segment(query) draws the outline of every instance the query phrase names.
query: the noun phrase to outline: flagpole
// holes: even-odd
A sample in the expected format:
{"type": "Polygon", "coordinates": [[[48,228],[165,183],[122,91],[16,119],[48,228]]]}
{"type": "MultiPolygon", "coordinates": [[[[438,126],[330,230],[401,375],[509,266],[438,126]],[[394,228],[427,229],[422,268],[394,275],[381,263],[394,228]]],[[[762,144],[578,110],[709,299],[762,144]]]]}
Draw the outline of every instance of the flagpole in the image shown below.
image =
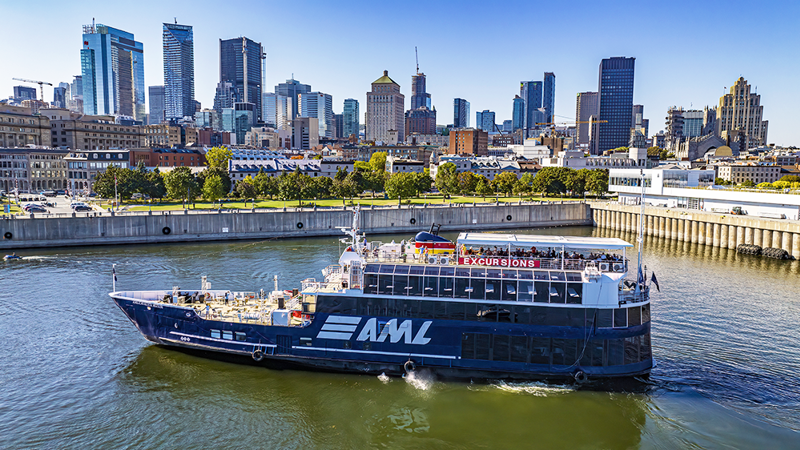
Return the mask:
{"type": "Polygon", "coordinates": [[[638,294],[643,286],[644,282],[642,270],[642,260],[644,223],[645,201],[645,178],[643,169],[640,169],[641,196],[640,199],[640,213],[637,239],[638,247],[637,276],[636,293],[638,294]]]}
{"type": "Polygon", "coordinates": [[[112,264],[112,291],[115,292],[116,292],[116,277],[115,268],[116,264],[112,264]]]}

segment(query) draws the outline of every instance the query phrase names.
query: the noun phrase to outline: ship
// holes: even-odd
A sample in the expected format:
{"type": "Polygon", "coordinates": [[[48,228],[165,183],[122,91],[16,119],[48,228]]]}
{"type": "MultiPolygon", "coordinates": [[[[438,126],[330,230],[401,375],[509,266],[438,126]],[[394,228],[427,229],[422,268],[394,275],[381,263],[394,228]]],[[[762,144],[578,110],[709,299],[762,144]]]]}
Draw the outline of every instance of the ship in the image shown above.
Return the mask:
{"type": "Polygon", "coordinates": [[[323,269],[321,279],[305,278],[295,290],[279,290],[276,276],[273,291],[246,292],[214,289],[206,277],[201,278],[200,288],[110,292],[111,297],[147,341],[203,356],[267,367],[396,376],[425,369],[440,379],[487,380],[536,380],[583,383],[587,381],[646,377],[652,368],[650,289],[640,268],[634,280],[627,279],[630,263],[626,252],[633,244],[614,238],[461,232],[454,243],[440,236],[437,229],[419,232],[413,240],[387,243],[367,240],[359,229],[359,209],[355,207],[351,227],[342,227],[346,246],[337,263],[323,269]]]}

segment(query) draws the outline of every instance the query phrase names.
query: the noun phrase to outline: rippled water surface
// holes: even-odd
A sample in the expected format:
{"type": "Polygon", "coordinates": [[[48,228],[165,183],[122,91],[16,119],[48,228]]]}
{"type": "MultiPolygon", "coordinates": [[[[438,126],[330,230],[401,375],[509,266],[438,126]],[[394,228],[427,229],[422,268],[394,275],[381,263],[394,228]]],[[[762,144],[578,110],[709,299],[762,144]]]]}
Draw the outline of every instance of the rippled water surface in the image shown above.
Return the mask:
{"type": "MultiPolygon", "coordinates": [[[[800,448],[800,299],[800,263],[771,261],[719,249],[655,239],[645,242],[647,268],[656,271],[663,291],[653,295],[653,351],[658,363],[644,392],[575,391],[572,387],[531,383],[468,384],[436,381],[423,371],[404,379],[271,370],[204,359],[158,347],[144,340],[108,297],[111,263],[117,263],[120,290],[199,286],[200,276],[207,273],[214,287],[236,290],[270,289],[276,273],[282,288],[297,287],[303,278],[319,277],[319,270],[336,260],[341,249],[335,237],[303,240],[62,249],[24,252],[26,260],[0,263],[0,393],[0,448],[635,448],[800,448]]],[[[588,228],[563,228],[555,230],[523,230],[536,233],[617,236],[633,242],[633,236],[588,228]]],[[[380,237],[385,241],[407,236],[380,237]]]]}

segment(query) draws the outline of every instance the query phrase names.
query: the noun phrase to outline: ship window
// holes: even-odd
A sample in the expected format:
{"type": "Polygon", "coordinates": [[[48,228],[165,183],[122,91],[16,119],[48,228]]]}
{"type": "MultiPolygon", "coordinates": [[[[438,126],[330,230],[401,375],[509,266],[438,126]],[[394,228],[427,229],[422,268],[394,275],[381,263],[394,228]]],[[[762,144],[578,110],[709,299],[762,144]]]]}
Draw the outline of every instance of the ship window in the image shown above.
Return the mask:
{"type": "Polygon", "coordinates": [[[642,306],[642,323],[645,323],[650,321],[650,304],[647,304],[642,306]]]}
{"type": "Polygon", "coordinates": [[[574,356],[570,359],[569,353],[570,347],[568,343],[571,339],[566,339],[554,338],[552,341],[552,346],[551,350],[552,354],[552,364],[557,365],[570,365],[574,363],[574,356]]]}
{"type": "Polygon", "coordinates": [[[547,312],[552,308],[544,307],[532,307],[531,310],[530,323],[536,325],[547,325],[548,321],[547,312]]]}
{"type": "Polygon", "coordinates": [[[501,270],[497,269],[489,269],[485,272],[487,273],[487,278],[491,278],[496,279],[501,278],[501,270]]]}
{"type": "Polygon", "coordinates": [[[367,264],[365,267],[364,272],[367,273],[378,273],[379,269],[379,264],[367,264]]]}
{"type": "Polygon", "coordinates": [[[482,268],[474,268],[472,269],[471,270],[471,275],[469,275],[473,278],[484,278],[486,275],[486,269],[482,268]]]}
{"type": "Polygon", "coordinates": [[[470,280],[471,293],[470,291],[470,299],[482,300],[486,294],[485,289],[486,291],[486,283],[484,279],[478,279],[474,278],[470,280]]]}
{"type": "Polygon", "coordinates": [[[584,327],[584,316],[585,312],[583,308],[569,308],[565,310],[567,311],[568,321],[567,325],[573,327],[584,327]]]}
{"type": "Polygon", "coordinates": [[[482,360],[491,360],[491,335],[487,334],[475,334],[475,354],[474,358],[482,360]]]}
{"type": "Polygon", "coordinates": [[[568,310],[564,308],[549,307],[547,308],[543,308],[545,315],[545,325],[550,326],[557,326],[559,327],[568,326],[569,324],[568,310]]]}
{"type": "Polygon", "coordinates": [[[212,329],[210,332],[211,337],[214,338],[218,339],[221,337],[221,333],[220,330],[216,330],[212,329]]]}
{"type": "Polygon", "coordinates": [[[369,273],[364,275],[364,286],[363,288],[364,294],[373,294],[377,293],[378,281],[378,275],[369,273]]]}
{"type": "Polygon", "coordinates": [[[578,283],[567,283],[567,303],[574,304],[581,304],[582,292],[582,284],[578,283]]]}
{"type": "Polygon", "coordinates": [[[566,281],[565,273],[563,272],[550,272],[550,280],[553,281],[566,281]]]}
{"type": "Polygon", "coordinates": [[[534,296],[534,301],[536,302],[549,303],[549,283],[545,281],[535,281],[534,284],[535,289],[534,296]]]}
{"type": "Polygon", "coordinates": [[[501,288],[499,280],[487,280],[485,287],[486,300],[500,300],[501,296],[501,288]]]}
{"type": "Polygon", "coordinates": [[[492,354],[492,360],[497,361],[509,361],[511,352],[510,348],[511,342],[510,336],[506,335],[501,335],[497,334],[492,336],[493,337],[492,354]]]}
{"type": "Polygon", "coordinates": [[[380,273],[383,274],[390,274],[394,272],[395,265],[387,265],[385,264],[380,266],[380,273]]]}
{"type": "Polygon", "coordinates": [[[453,278],[449,277],[439,277],[439,297],[453,298],[454,293],[454,287],[453,278]]]}
{"type": "MultiPolygon", "coordinates": [[[[308,346],[312,346],[312,339],[307,337],[301,337],[300,340],[300,344],[303,345],[308,346]]],[[[365,344],[365,348],[366,350],[366,346],[365,344]]]]}
{"type": "Polygon", "coordinates": [[[502,297],[501,299],[505,301],[517,301],[517,282],[514,280],[511,281],[503,280],[502,285],[501,293],[502,297]]]}
{"type": "Polygon", "coordinates": [[[394,275],[393,280],[393,288],[392,290],[394,295],[408,295],[409,288],[408,283],[409,277],[406,275],[394,275]]]}
{"type": "Polygon", "coordinates": [[[650,334],[648,333],[640,336],[640,359],[643,361],[651,359],[652,355],[651,348],[650,334]]]}
{"type": "Polygon", "coordinates": [[[585,322],[583,326],[585,326],[591,329],[594,325],[596,318],[597,310],[593,308],[584,308],[585,322]]]}
{"type": "Polygon", "coordinates": [[[597,328],[611,328],[613,325],[613,310],[607,309],[597,309],[597,328]]]}
{"type": "Polygon", "coordinates": [[[428,301],[421,301],[420,306],[419,313],[417,317],[424,319],[433,319],[434,317],[435,307],[434,302],[428,301]]]}
{"type": "Polygon", "coordinates": [[[391,295],[393,286],[393,277],[390,275],[380,275],[378,285],[378,294],[386,294],[391,295]]]}
{"type": "Polygon", "coordinates": [[[235,337],[237,341],[246,341],[246,334],[241,332],[235,332],[235,337]]]}
{"type": "Polygon", "coordinates": [[[399,265],[395,267],[394,274],[408,274],[409,272],[409,266],[405,266],[399,265]]]}
{"type": "Polygon", "coordinates": [[[454,293],[455,298],[468,298],[471,291],[470,283],[470,279],[467,277],[456,277],[455,280],[455,295],[454,293]]]}
{"type": "Polygon", "coordinates": [[[512,280],[517,278],[517,271],[515,270],[504,269],[503,271],[502,269],[502,278],[505,279],[512,280]]]}
{"type": "Polygon", "coordinates": [[[639,355],[639,346],[640,336],[633,336],[624,339],[624,364],[631,364],[640,362],[639,355]]]}
{"type": "Polygon", "coordinates": [[[233,335],[231,331],[222,331],[222,339],[232,340],[233,339],[233,335]]]}
{"type": "Polygon", "coordinates": [[[438,277],[434,276],[424,276],[424,283],[423,296],[430,297],[438,297],[438,277]]]}
{"type": "Polygon", "coordinates": [[[637,306],[635,307],[628,308],[628,326],[636,326],[641,325],[641,308],[637,306]]]}
{"type": "Polygon", "coordinates": [[[608,341],[608,361],[607,363],[609,366],[622,365],[624,361],[624,339],[612,339],[608,341]]]}
{"type": "Polygon", "coordinates": [[[536,337],[531,339],[530,362],[536,364],[550,364],[550,344],[551,338],[540,338],[536,337]]]}
{"type": "Polygon", "coordinates": [[[437,301],[430,301],[433,305],[434,312],[433,317],[435,319],[447,319],[447,302],[437,301]]]}
{"type": "Polygon", "coordinates": [[[445,302],[447,305],[447,319],[454,320],[465,320],[465,304],[457,302],[445,302]]]}
{"type": "Polygon", "coordinates": [[[419,265],[415,265],[417,266],[411,266],[410,269],[409,274],[414,275],[423,275],[425,266],[419,265]]]}
{"type": "Polygon", "coordinates": [[[520,280],[518,284],[518,288],[517,299],[519,301],[531,302],[535,293],[532,281],[526,281],[520,280]]]}
{"type": "Polygon", "coordinates": [[[528,362],[528,342],[529,340],[527,336],[510,336],[510,361],[515,362],[524,363],[528,362]]]}
{"type": "Polygon", "coordinates": [[[475,359],[475,334],[471,333],[462,333],[462,338],[461,347],[462,345],[461,354],[461,359],[475,359]]]}
{"type": "Polygon", "coordinates": [[[622,308],[614,310],[614,328],[627,327],[627,310],[622,308]]]}
{"type": "Polygon", "coordinates": [[[564,283],[552,283],[549,289],[549,299],[550,303],[565,303],[565,287],[566,287],[564,283]]]}
{"type": "Polygon", "coordinates": [[[412,276],[414,275],[408,277],[408,289],[405,295],[416,296],[423,296],[423,277],[419,276],[412,276]]]}
{"type": "Polygon", "coordinates": [[[521,270],[519,271],[518,272],[518,278],[520,279],[524,279],[528,280],[533,279],[533,271],[521,270]]]}
{"type": "Polygon", "coordinates": [[[544,280],[549,280],[549,277],[548,272],[544,271],[535,271],[534,274],[534,279],[537,280],[541,280],[546,281],[544,280]]]}
{"type": "Polygon", "coordinates": [[[452,267],[441,267],[440,272],[440,276],[445,277],[453,277],[456,270],[452,267]]]}
{"type": "Polygon", "coordinates": [[[582,278],[581,273],[577,272],[568,272],[567,271],[566,276],[567,281],[572,281],[581,282],[582,278]]]}
{"type": "Polygon", "coordinates": [[[424,275],[429,276],[435,276],[439,274],[439,267],[435,266],[426,266],[424,270],[424,275]]]}

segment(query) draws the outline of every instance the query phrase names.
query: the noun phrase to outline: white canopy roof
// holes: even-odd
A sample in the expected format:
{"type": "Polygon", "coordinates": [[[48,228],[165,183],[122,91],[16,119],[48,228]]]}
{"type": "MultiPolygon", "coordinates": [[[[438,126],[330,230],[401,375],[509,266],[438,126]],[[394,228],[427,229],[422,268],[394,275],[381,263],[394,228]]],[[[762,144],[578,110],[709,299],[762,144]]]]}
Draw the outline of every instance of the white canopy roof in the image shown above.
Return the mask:
{"type": "Polygon", "coordinates": [[[475,246],[490,246],[505,247],[510,244],[515,247],[522,247],[526,248],[535,247],[541,248],[548,247],[564,247],[570,249],[601,249],[618,250],[633,246],[632,244],[617,238],[606,238],[571,236],[537,235],[496,234],[490,233],[460,233],[458,239],[458,245],[475,246]]]}

